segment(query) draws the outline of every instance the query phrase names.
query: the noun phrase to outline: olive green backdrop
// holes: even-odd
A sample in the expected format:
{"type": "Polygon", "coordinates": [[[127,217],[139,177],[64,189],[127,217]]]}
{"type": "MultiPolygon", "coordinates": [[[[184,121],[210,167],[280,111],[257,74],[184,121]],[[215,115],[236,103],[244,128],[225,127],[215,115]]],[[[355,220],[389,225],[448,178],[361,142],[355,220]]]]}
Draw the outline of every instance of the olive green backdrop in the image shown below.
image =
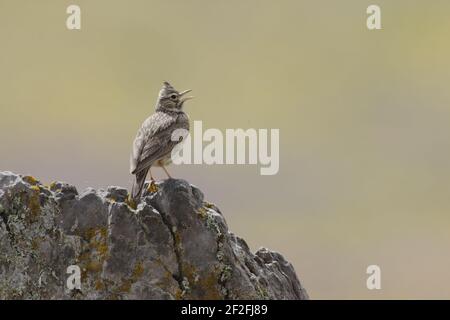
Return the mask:
{"type": "MultiPolygon", "coordinates": [[[[169,80],[179,89],[192,88],[196,98],[185,107],[192,120],[204,120],[204,128],[280,128],[280,173],[274,176],[260,176],[257,166],[217,166],[195,165],[168,168],[175,177],[183,178],[200,187],[209,199],[222,209],[232,230],[246,239],[254,250],[263,245],[281,252],[292,262],[312,298],[336,299],[367,298],[450,298],[450,125],[450,28],[450,1],[379,0],[327,1],[208,0],[113,1],[102,0],[50,1],[0,0],[0,169],[35,175],[42,181],[62,180],[76,185],[80,191],[86,187],[131,186],[128,161],[132,141],[139,125],[152,111],[162,80],[169,80]],[[366,7],[377,3],[382,9],[382,31],[369,31],[366,27],[366,7]],[[82,9],[82,31],[66,30],[66,7],[77,3],[82,9]],[[365,269],[370,264],[380,265],[382,272],[382,290],[367,291],[365,269]]],[[[154,174],[163,179],[164,173],[157,168],[154,174]]]]}

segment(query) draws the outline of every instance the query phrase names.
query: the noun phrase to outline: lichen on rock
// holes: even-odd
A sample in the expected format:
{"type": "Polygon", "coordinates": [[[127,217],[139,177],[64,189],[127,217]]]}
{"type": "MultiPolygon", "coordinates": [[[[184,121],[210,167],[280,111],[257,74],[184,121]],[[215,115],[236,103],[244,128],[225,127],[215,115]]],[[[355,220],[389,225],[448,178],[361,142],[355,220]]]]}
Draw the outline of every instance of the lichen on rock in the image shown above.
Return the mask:
{"type": "Polygon", "coordinates": [[[152,192],[146,187],[141,201],[135,208],[129,207],[127,190],[119,187],[110,187],[105,190],[95,190],[90,188],[79,194],[75,187],[66,183],[56,182],[44,187],[37,179],[8,172],[0,172],[0,299],[307,299],[308,295],[298,279],[292,265],[280,254],[263,248],[253,254],[244,240],[231,233],[221,212],[215,205],[205,201],[203,193],[196,187],[183,180],[171,179],[158,183],[152,192]],[[75,291],[67,287],[67,267],[77,265],[81,271],[81,288],[75,291]]]}

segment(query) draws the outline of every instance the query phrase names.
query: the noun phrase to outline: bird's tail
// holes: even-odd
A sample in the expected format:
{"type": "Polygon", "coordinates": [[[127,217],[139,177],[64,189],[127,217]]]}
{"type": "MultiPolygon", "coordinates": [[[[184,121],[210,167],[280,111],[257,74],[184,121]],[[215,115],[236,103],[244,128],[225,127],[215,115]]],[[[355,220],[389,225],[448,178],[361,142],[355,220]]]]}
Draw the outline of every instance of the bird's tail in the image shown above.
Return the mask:
{"type": "Polygon", "coordinates": [[[135,176],[135,180],[132,187],[131,193],[131,197],[133,201],[137,204],[138,204],[143,190],[143,188],[148,171],[148,169],[137,172],[135,176]]]}

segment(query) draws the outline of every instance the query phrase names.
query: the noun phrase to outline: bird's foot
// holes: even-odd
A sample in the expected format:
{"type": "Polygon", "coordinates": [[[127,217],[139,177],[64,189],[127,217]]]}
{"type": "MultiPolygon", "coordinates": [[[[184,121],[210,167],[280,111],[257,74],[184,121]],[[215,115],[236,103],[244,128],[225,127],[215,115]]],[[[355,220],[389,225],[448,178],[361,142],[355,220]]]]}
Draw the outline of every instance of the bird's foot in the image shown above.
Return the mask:
{"type": "Polygon", "coordinates": [[[149,185],[147,189],[148,192],[153,193],[158,191],[158,188],[154,180],[151,180],[149,185]]]}

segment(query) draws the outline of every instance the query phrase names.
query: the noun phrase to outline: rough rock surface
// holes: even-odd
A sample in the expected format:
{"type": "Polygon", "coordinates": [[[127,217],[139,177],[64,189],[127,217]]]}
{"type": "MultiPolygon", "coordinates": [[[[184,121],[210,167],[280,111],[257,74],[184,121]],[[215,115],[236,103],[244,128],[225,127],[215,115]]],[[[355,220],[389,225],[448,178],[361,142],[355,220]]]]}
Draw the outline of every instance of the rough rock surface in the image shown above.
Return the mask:
{"type": "Polygon", "coordinates": [[[22,176],[7,172],[0,172],[0,299],[308,299],[307,293],[300,283],[292,266],[278,253],[263,248],[252,254],[244,240],[229,232],[226,222],[218,208],[205,201],[201,191],[183,180],[170,179],[157,184],[157,191],[145,193],[141,202],[134,211],[127,203],[127,189],[112,187],[105,190],[88,189],[79,195],[74,186],[58,182],[45,186],[31,176],[22,176]],[[67,267],[75,264],[81,269],[81,288],[70,290],[67,286],[67,267]]]}

